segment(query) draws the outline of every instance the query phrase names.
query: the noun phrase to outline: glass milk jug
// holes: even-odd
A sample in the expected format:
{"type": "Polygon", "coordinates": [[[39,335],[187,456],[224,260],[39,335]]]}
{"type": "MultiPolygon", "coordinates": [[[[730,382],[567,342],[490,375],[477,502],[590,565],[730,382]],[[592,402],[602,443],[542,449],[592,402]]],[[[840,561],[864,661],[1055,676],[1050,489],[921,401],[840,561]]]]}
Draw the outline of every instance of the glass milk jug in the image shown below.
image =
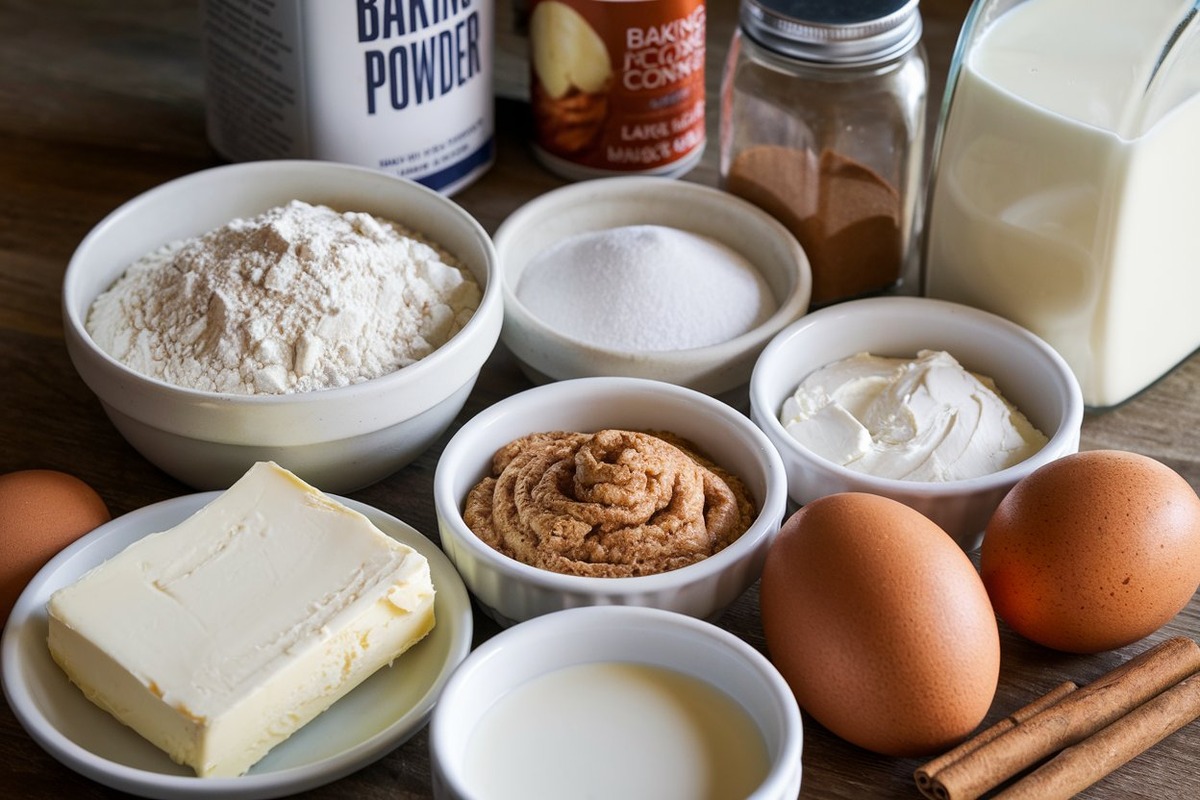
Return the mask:
{"type": "Polygon", "coordinates": [[[1072,365],[1089,407],[1112,407],[1145,388],[1200,346],[1200,23],[1196,0],[976,0],[968,15],[952,63],[935,147],[924,280],[925,294],[988,309],[1027,327],[1050,343],[1072,365]]]}

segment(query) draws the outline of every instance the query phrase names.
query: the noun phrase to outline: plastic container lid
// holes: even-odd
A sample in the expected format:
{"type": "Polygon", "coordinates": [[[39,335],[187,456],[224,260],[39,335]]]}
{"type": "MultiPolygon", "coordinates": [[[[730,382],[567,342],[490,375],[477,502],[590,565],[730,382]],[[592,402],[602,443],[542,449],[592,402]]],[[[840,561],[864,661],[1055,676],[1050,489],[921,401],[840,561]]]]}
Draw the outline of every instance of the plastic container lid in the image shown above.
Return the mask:
{"type": "Polygon", "coordinates": [[[908,51],[919,41],[922,29],[918,0],[742,0],[740,7],[740,23],[744,32],[761,45],[781,55],[808,61],[857,66],[881,62],[896,58],[908,51]]]}

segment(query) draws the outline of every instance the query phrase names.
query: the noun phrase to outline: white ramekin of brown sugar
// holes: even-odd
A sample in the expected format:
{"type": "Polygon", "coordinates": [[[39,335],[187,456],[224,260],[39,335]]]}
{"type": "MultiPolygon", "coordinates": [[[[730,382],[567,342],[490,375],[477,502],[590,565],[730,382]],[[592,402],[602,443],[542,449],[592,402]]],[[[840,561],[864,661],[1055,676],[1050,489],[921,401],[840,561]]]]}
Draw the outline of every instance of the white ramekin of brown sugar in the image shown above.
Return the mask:
{"type": "Polygon", "coordinates": [[[561,381],[526,390],[496,403],[465,422],[444,448],[434,476],[434,498],[442,546],[480,606],[504,626],[564,608],[595,605],[638,605],[662,608],[701,618],[715,618],[758,579],[767,549],[781,525],[786,506],[786,482],[780,455],[750,419],[730,406],[686,387],[639,378],[599,377],[561,381]],[[569,443],[550,456],[520,456],[497,473],[494,455],[514,442],[532,434],[565,433],[587,437],[586,444],[569,443]],[[729,507],[720,485],[741,484],[750,503],[745,529],[711,553],[702,553],[704,535],[719,538],[727,529],[717,515],[729,507]],[[704,468],[705,492],[696,494],[695,464],[682,460],[676,447],[661,451],[636,436],[625,442],[617,432],[665,435],[683,440],[715,469],[704,468]],[[483,495],[496,500],[483,523],[467,505],[475,489],[499,474],[483,495]],[[550,552],[529,564],[511,542],[540,539],[550,552]],[[692,542],[668,558],[659,547],[668,528],[692,542]],[[650,559],[673,566],[660,572],[642,568],[650,559]],[[480,538],[502,531],[500,548],[480,538]]]}

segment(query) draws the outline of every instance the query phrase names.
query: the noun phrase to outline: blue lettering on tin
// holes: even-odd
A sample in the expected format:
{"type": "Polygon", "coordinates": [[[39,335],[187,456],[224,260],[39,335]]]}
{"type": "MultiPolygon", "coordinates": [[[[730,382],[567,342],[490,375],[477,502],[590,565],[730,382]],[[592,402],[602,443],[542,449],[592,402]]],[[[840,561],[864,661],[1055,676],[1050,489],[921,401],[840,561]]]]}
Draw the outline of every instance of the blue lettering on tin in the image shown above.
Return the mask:
{"type": "Polygon", "coordinates": [[[471,8],[475,0],[381,0],[357,0],[357,26],[359,42],[370,42],[416,33],[450,19],[471,8]]]}
{"type": "MultiPolygon", "coordinates": [[[[402,110],[412,104],[421,104],[446,94],[467,82],[482,71],[480,44],[481,31],[478,11],[473,11],[452,26],[410,42],[398,44],[388,50],[374,49],[365,51],[365,79],[367,94],[367,113],[372,116],[380,109],[402,110]]],[[[416,0],[402,5],[423,7],[421,13],[404,18],[398,23],[388,21],[387,13],[377,8],[377,0],[359,0],[359,41],[388,38],[389,31],[400,31],[405,20],[426,19],[425,3],[416,0]],[[371,13],[364,19],[363,7],[370,7],[371,13]]],[[[452,7],[456,10],[470,6],[470,0],[446,0],[432,4],[441,12],[452,7]]],[[[395,6],[396,2],[388,2],[388,8],[395,6]]]]}

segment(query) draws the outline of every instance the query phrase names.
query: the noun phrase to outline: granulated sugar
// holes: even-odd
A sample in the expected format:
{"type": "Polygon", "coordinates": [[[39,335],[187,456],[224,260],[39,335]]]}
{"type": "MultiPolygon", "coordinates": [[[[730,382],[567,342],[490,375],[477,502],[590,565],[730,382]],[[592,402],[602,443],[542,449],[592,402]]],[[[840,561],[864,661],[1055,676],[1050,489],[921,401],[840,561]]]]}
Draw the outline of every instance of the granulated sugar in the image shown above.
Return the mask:
{"type": "Polygon", "coordinates": [[[757,326],[774,312],[778,305],[762,275],[743,255],[712,239],[670,227],[655,225],[631,225],[582,234],[565,239],[534,257],[520,277],[516,293],[529,312],[561,334],[598,347],[624,351],[666,351],[709,346],[733,339],[757,326]]]}
{"type": "Polygon", "coordinates": [[[375,378],[415,362],[441,346],[469,320],[481,300],[481,291],[473,276],[439,248],[393,222],[357,212],[344,213],[294,200],[251,219],[239,219],[197,238],[172,243],[132,264],[121,278],[94,302],[86,324],[99,347],[138,372],[184,387],[233,394],[280,394],[343,386],[375,378]]]}

